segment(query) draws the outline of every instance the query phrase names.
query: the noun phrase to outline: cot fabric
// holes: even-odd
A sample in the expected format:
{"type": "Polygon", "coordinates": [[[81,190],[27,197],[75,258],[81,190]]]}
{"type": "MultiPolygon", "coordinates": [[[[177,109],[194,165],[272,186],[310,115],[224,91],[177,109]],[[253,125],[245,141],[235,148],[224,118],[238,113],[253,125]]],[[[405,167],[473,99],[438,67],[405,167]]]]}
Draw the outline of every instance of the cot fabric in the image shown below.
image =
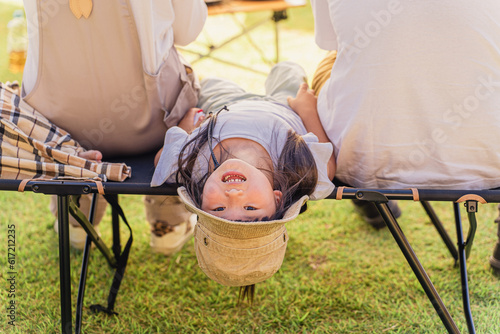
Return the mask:
{"type": "Polygon", "coordinates": [[[99,180],[123,181],[131,175],[131,168],[121,163],[100,163],[82,158],[76,155],[85,151],[66,131],[52,124],[42,115],[27,104],[16,94],[4,84],[0,82],[0,179],[9,179],[47,178],[62,177],[68,177],[99,180]]]}

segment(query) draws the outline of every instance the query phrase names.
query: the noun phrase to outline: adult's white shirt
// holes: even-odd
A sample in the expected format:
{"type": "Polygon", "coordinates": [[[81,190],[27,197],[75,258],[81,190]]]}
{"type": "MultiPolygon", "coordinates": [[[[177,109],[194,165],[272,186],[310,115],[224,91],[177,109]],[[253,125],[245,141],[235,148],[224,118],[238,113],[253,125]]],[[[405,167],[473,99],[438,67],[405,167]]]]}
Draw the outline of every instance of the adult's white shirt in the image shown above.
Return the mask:
{"type": "Polygon", "coordinates": [[[435,1],[387,0],[352,1],[334,0],[311,0],[315,21],[315,37],[318,45],[325,50],[338,50],[337,59],[333,67],[330,79],[319,94],[318,107],[322,123],[333,145],[337,160],[336,177],[349,184],[360,187],[401,188],[412,186],[424,188],[491,188],[500,186],[500,0],[445,0],[435,1]]]}
{"type": "MultiPolygon", "coordinates": [[[[186,45],[194,41],[202,30],[208,14],[206,5],[203,0],[129,0],[137,28],[143,62],[144,70],[150,74],[156,74],[164,61],[168,56],[172,45],[186,45]]],[[[67,1],[57,0],[45,0],[53,2],[53,6],[47,6],[52,9],[51,13],[37,13],[37,0],[24,0],[24,6],[30,32],[38,31],[38,18],[40,14],[43,19],[47,19],[56,14],[62,4],[67,5],[67,1]]],[[[29,32],[29,39],[30,49],[25,70],[37,72],[39,47],[38,34],[29,32]]],[[[23,82],[26,91],[31,91],[36,81],[36,75],[28,75],[23,82]]]]}

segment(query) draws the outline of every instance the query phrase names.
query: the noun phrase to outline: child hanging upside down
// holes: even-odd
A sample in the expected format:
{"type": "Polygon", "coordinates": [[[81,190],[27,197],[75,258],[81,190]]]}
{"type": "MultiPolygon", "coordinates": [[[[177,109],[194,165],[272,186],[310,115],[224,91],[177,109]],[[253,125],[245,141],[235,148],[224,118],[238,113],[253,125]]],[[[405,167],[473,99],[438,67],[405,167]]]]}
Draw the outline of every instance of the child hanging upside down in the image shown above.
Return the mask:
{"type": "Polygon", "coordinates": [[[272,276],[281,266],[288,238],[284,224],[297,216],[308,198],[315,200],[326,198],[332,191],[335,163],[332,146],[322,128],[316,109],[316,98],[305,82],[305,72],[300,66],[290,62],[283,62],[274,67],[266,81],[266,95],[251,94],[229,81],[217,78],[209,78],[202,81],[199,105],[206,115],[195,125],[194,116],[200,109],[192,109],[180,123],[167,131],[162,151],[157,156],[157,165],[152,182],[152,186],[175,182],[182,186],[178,191],[181,199],[190,211],[198,215],[195,233],[195,246],[199,265],[209,277],[222,284],[232,286],[251,286],[272,276]]]}

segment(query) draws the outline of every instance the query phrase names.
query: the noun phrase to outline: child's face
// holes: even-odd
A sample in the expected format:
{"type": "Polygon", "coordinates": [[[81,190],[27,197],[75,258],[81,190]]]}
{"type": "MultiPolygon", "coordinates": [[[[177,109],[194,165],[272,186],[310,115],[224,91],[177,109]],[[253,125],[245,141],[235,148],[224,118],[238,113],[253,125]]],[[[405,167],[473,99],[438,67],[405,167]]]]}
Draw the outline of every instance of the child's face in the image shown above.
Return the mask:
{"type": "Polygon", "coordinates": [[[282,195],[280,191],[273,189],[271,181],[263,172],[251,165],[239,159],[229,159],[223,163],[210,175],[205,184],[203,191],[201,209],[204,211],[219,217],[230,220],[255,221],[272,216],[276,211],[276,204],[280,200],[282,195]]]}

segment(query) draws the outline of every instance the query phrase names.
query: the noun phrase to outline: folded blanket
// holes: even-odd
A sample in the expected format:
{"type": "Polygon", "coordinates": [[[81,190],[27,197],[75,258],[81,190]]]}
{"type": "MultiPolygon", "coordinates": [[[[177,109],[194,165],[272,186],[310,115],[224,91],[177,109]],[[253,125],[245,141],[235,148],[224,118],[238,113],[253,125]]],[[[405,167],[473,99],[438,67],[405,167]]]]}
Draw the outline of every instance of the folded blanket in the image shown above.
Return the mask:
{"type": "Polygon", "coordinates": [[[0,179],[21,179],[67,177],[108,181],[122,181],[131,176],[131,168],[123,163],[114,163],[98,162],[82,158],[77,155],[86,151],[79,143],[72,139],[70,134],[55,125],[42,115],[27,104],[11,89],[5,84],[0,82],[0,179]]]}

